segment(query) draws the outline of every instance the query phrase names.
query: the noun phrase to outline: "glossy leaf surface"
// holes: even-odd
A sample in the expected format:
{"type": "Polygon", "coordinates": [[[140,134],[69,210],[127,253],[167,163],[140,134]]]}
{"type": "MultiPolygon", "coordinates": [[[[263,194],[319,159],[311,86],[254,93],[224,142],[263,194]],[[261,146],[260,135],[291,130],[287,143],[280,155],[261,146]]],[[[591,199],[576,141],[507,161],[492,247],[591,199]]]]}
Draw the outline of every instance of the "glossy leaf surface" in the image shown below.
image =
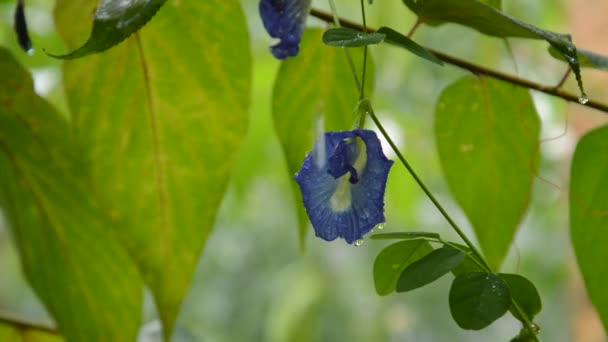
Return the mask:
{"type": "Polygon", "coordinates": [[[456,322],[461,328],[469,330],[479,330],[485,328],[497,319],[503,316],[508,310],[510,303],[509,289],[504,281],[494,274],[485,272],[472,272],[461,274],[455,278],[450,290],[449,297],[450,309],[452,316],[456,322]]]}
{"type": "MultiPolygon", "coordinates": [[[[158,11],[164,4],[167,0],[102,0],[94,10],[92,30],[88,39],[84,44],[71,52],[63,55],[50,54],[51,56],[66,59],[72,59],[82,57],[87,55],[104,51],[120,43],[143,27],[158,11]]],[[[74,17],[69,21],[80,20],[85,21],[89,16],[84,16],[74,17]]]]}

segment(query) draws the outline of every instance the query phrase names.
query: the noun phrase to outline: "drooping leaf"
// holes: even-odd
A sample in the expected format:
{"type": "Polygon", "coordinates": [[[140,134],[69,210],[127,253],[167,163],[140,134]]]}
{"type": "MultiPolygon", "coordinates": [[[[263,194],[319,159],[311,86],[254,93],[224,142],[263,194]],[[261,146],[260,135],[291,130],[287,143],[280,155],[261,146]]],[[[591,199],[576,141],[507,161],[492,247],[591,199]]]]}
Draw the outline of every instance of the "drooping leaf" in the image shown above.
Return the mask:
{"type": "MultiPolygon", "coordinates": [[[[601,70],[608,71],[608,56],[602,55],[594,52],[581,49],[577,49],[577,53],[579,61],[581,67],[587,67],[596,69],[601,70]]],[[[555,58],[567,62],[567,61],[554,47],[549,47],[549,53],[555,58]]]]}
{"type": "MultiPolygon", "coordinates": [[[[521,275],[515,274],[499,273],[498,276],[503,279],[509,288],[510,295],[517,303],[522,310],[526,313],[527,317],[531,320],[541,311],[542,307],[541,297],[533,283],[529,280],[521,275]]],[[[522,321],[522,319],[515,308],[511,305],[510,310],[513,316],[522,321]]]]}
{"type": "Polygon", "coordinates": [[[401,274],[406,267],[416,261],[433,251],[433,249],[429,242],[424,240],[405,240],[388,246],[379,253],[375,260],[373,270],[373,274],[376,291],[379,295],[384,296],[389,294],[394,291],[398,280],[401,274]]]}
{"type": "Polygon", "coordinates": [[[458,249],[451,247],[442,247],[437,249],[411,264],[406,267],[401,274],[398,280],[396,288],[396,292],[407,292],[426,285],[436,280],[450,271],[464,260],[465,254],[458,249]]]}
{"type": "Polygon", "coordinates": [[[470,220],[487,260],[494,269],[498,268],[507,252],[519,222],[528,205],[537,159],[540,124],[528,91],[503,82],[483,77],[466,76],[444,89],[436,106],[435,119],[436,141],[442,168],[454,197],[470,220]]]}
{"type": "MultiPolygon", "coordinates": [[[[68,62],[64,66],[65,89],[73,118],[75,134],[91,167],[93,176],[93,191],[99,196],[102,207],[112,215],[115,232],[135,260],[154,297],[167,340],[189,284],[199,256],[213,225],[216,212],[225,191],[240,143],[246,133],[251,77],[251,61],[245,20],[238,1],[234,0],[168,2],[150,24],[119,46],[103,54],[68,62]]],[[[70,20],[84,15],[95,6],[96,0],[86,0],[87,6],[67,0],[57,1],[56,20],[60,32],[68,44],[74,43],[78,30],[70,20]]]]}
{"type": "Polygon", "coordinates": [[[454,280],[451,287],[449,295],[449,301],[451,314],[455,321],[461,328],[469,330],[479,330],[485,328],[497,319],[503,316],[509,310],[510,300],[509,289],[504,281],[494,274],[485,272],[471,272],[459,275],[454,280]]]}
{"type": "Polygon", "coordinates": [[[331,46],[350,47],[359,47],[368,45],[379,44],[385,39],[385,35],[379,32],[365,33],[349,28],[341,27],[336,28],[332,28],[324,32],[322,38],[324,43],[331,46]]]}
{"type": "Polygon", "coordinates": [[[608,249],[605,244],[608,239],[608,176],[608,153],[608,126],[604,126],[587,133],[578,143],[572,162],[569,200],[570,212],[570,233],[578,265],[582,274],[587,292],[603,323],[605,331],[608,331],[608,293],[606,289],[608,270],[608,249]]]}
{"type": "Polygon", "coordinates": [[[394,232],[390,233],[382,233],[371,235],[370,238],[378,240],[387,239],[407,240],[416,239],[433,239],[435,240],[440,238],[440,235],[438,233],[424,232],[394,232]]]}
{"type": "Polygon", "coordinates": [[[487,4],[477,0],[403,0],[407,7],[419,16],[422,21],[438,24],[450,22],[466,26],[488,35],[503,38],[509,37],[545,40],[559,52],[565,59],[574,73],[581,93],[581,97],[586,97],[581,76],[576,46],[572,43],[570,35],[557,33],[542,29],[522,21],[492,7],[493,4],[487,4]]]}
{"type": "Polygon", "coordinates": [[[422,58],[439,65],[443,65],[443,62],[436,57],[435,55],[425,48],[415,42],[408,37],[390,28],[386,27],[381,27],[377,32],[385,35],[385,42],[405,49],[422,58]]]}
{"type": "MultiPolygon", "coordinates": [[[[293,176],[300,168],[307,152],[311,151],[316,137],[324,131],[339,131],[351,129],[356,117],[355,108],[358,101],[358,92],[342,50],[326,46],[321,42],[322,30],[311,29],[304,32],[299,55],[282,62],[275,83],[272,102],[274,127],[287,161],[289,177],[293,176]]],[[[303,247],[308,225],[308,219],[302,203],[302,197],[296,182],[292,181],[292,188],[294,192],[295,203],[298,213],[300,242],[303,247]]],[[[367,96],[372,95],[374,75],[372,59],[368,56],[366,91],[367,96]]],[[[362,51],[350,49],[355,65],[359,66],[362,62],[362,51]]]]}
{"type": "Polygon", "coordinates": [[[45,101],[34,93],[32,81],[27,73],[6,50],[0,48],[0,117],[0,205],[6,215],[19,253],[26,278],[57,323],[59,331],[70,341],[134,341],[140,324],[143,286],[136,269],[124,249],[116,239],[111,230],[112,223],[98,207],[87,184],[89,174],[73,147],[67,122],[45,101]]]}
{"type": "MultiPolygon", "coordinates": [[[[158,11],[164,4],[167,0],[102,0],[94,10],[92,30],[88,39],[83,45],[66,54],[55,54],[49,53],[50,56],[65,59],[73,59],[104,51],[120,43],[139,30],[155,16],[158,11]]],[[[69,23],[73,24],[75,20],[85,21],[89,17],[91,12],[75,17],[71,17],[69,23]]]]}

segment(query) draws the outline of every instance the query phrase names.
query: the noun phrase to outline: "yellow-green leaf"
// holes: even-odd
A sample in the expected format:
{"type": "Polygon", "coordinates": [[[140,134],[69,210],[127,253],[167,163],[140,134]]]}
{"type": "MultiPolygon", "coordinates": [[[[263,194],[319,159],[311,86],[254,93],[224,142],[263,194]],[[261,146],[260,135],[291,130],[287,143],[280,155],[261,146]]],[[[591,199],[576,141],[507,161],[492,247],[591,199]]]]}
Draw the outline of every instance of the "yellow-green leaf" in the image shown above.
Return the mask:
{"type": "MultiPolygon", "coordinates": [[[[251,61],[246,24],[238,0],[214,0],[210,1],[173,1],[166,4],[146,27],[121,44],[103,54],[67,62],[64,69],[65,88],[74,123],[74,131],[92,170],[93,180],[92,191],[99,196],[102,207],[112,216],[115,232],[135,260],[155,299],[166,337],[170,336],[181,302],[189,286],[197,261],[214,223],[215,215],[226,188],[240,143],[246,133],[251,77],[251,61]]],[[[79,2],[58,0],[56,11],[57,27],[68,45],[76,44],[84,27],[75,27],[73,19],[86,16],[97,3],[93,0],[79,2]]]]}
{"type": "Polygon", "coordinates": [[[490,265],[495,269],[499,267],[509,248],[518,224],[528,205],[538,157],[538,143],[540,131],[540,123],[528,91],[503,82],[483,77],[466,76],[447,87],[441,94],[435,113],[435,129],[437,145],[442,168],[454,197],[469,219],[490,265]]]}
{"type": "Polygon", "coordinates": [[[136,338],[140,323],[143,286],[136,269],[125,251],[112,232],[112,223],[99,208],[88,185],[89,171],[75,151],[67,122],[44,100],[36,95],[29,75],[6,50],[0,49],[0,117],[0,205],[6,215],[19,253],[26,278],[57,323],[59,331],[70,341],[132,341],[136,338]]]}

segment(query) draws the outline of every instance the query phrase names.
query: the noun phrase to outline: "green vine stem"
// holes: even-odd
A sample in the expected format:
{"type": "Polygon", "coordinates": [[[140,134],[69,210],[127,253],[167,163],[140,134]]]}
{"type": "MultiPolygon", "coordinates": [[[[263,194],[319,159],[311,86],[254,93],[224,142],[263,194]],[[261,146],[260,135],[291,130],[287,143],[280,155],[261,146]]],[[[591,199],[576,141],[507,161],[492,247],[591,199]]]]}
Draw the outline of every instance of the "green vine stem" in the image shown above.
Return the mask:
{"type": "MultiPolygon", "coordinates": [[[[553,85],[549,86],[540,84],[520,77],[504,73],[488,68],[483,67],[433,49],[427,49],[431,52],[439,59],[446,63],[469,71],[477,75],[482,75],[504,81],[525,88],[534,90],[575,103],[580,105],[579,100],[579,96],[556,87],[553,85]]],[[[333,18],[332,14],[313,8],[312,7],[310,15],[327,22],[332,22],[333,18]]],[[[593,108],[608,114],[608,104],[590,99],[584,106],[593,108]]],[[[337,20],[343,27],[351,28],[356,30],[363,31],[363,25],[338,17],[337,20]]],[[[376,30],[368,27],[367,32],[375,32],[376,30]]]]}
{"type": "MultiPolygon", "coordinates": [[[[455,222],[432,193],[422,181],[418,175],[407,161],[394,142],[377,117],[368,99],[364,99],[361,103],[375,124],[389,144],[397,156],[400,161],[408,171],[418,185],[449,224],[470,249],[476,258],[481,262],[481,266],[488,272],[495,273],[491,268],[483,256],[472,242],[455,222]]],[[[515,300],[511,297],[511,302],[515,310],[523,322],[525,329],[533,335],[534,340],[538,341],[536,334],[538,327],[533,323],[515,300]]]]}

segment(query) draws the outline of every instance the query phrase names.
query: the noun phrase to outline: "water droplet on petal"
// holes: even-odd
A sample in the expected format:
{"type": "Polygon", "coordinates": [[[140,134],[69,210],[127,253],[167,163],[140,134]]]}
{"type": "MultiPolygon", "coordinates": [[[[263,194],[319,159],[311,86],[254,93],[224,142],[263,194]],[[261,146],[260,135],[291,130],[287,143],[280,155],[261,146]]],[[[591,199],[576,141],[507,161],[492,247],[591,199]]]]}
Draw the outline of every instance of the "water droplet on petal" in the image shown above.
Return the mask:
{"type": "Polygon", "coordinates": [[[356,240],[354,244],[358,247],[362,245],[364,241],[363,239],[359,239],[357,240],[356,240]]]}
{"type": "Polygon", "coordinates": [[[382,230],[385,226],[386,223],[383,222],[378,224],[373,228],[380,230],[382,230]]]}
{"type": "Polygon", "coordinates": [[[589,101],[588,97],[584,94],[580,96],[578,100],[580,104],[585,104],[589,101]]]}

